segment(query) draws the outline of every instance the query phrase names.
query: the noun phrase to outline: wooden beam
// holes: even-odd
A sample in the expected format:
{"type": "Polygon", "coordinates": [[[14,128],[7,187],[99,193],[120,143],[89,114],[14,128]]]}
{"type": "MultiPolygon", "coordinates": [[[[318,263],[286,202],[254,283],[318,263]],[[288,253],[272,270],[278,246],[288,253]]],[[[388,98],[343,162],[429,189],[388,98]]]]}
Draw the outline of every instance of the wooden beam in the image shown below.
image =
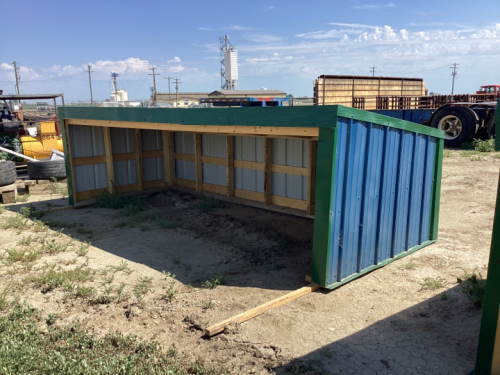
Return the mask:
{"type": "Polygon", "coordinates": [[[164,179],[160,179],[162,180],[144,181],[143,184],[143,189],[145,190],[155,188],[159,188],[165,186],[165,182],[164,179]]]}
{"type": "Polygon", "coordinates": [[[267,137],[264,141],[264,197],[265,195],[264,204],[271,204],[272,196],[272,139],[267,137]]]}
{"type": "Polygon", "coordinates": [[[108,185],[108,189],[110,193],[114,193],[114,180],[115,182],[114,172],[112,148],[110,132],[110,128],[104,126],[103,131],[103,136],[105,151],[105,158],[107,174],[108,185]]]}
{"type": "Polygon", "coordinates": [[[234,323],[241,323],[251,319],[263,313],[268,310],[285,304],[312,292],[320,288],[320,286],[316,284],[309,284],[309,285],[284,295],[254,308],[245,312],[232,317],[221,322],[213,325],[205,329],[205,336],[212,336],[223,331],[227,325],[234,323]]]}
{"type": "Polygon", "coordinates": [[[75,201],[81,201],[85,200],[92,199],[98,196],[103,192],[109,189],[105,188],[102,188],[100,189],[90,190],[86,191],[76,192],[75,195],[75,201]]]}
{"type": "Polygon", "coordinates": [[[264,193],[257,192],[253,191],[238,189],[234,189],[234,195],[235,197],[260,202],[264,202],[265,196],[264,198],[264,193]]]}
{"type": "Polygon", "coordinates": [[[105,163],[107,162],[107,158],[106,154],[101,156],[85,157],[76,158],[72,158],[72,162],[73,166],[79,166],[97,164],[105,163]]]}
{"type": "Polygon", "coordinates": [[[196,191],[200,191],[203,190],[203,178],[202,159],[202,135],[198,133],[194,133],[195,147],[195,165],[196,187],[196,191]]]}
{"type": "Polygon", "coordinates": [[[160,130],[175,131],[197,133],[215,133],[233,135],[250,135],[254,136],[258,135],[279,136],[302,137],[318,137],[319,133],[319,128],[299,127],[254,126],[213,125],[188,125],[164,123],[139,122],[129,121],[116,121],[100,120],[78,119],[66,119],[70,125],[80,125],[110,127],[160,130]]]}
{"type": "Polygon", "coordinates": [[[255,162],[246,161],[238,160],[234,160],[234,167],[238,168],[242,168],[256,170],[265,170],[265,163],[255,162]]]}
{"type": "Polygon", "coordinates": [[[227,195],[227,188],[226,186],[218,185],[214,184],[204,183],[203,184],[202,188],[204,192],[205,191],[219,194],[223,195],[227,195]]]}
{"type": "Polygon", "coordinates": [[[175,182],[176,184],[177,185],[193,189],[196,189],[196,181],[192,180],[189,180],[180,178],[176,178],[175,182]]]}
{"type": "MultiPolygon", "coordinates": [[[[69,125],[66,119],[64,122],[66,136],[67,152],[68,153],[71,172],[71,178],[73,194],[73,200],[75,204],[77,201],[76,192],[76,188],[74,176],[75,174],[73,160],[71,150],[71,146],[69,129],[69,125]]],[[[71,192],[67,192],[70,194],[71,196],[71,192]]]]}
{"type": "Polygon", "coordinates": [[[273,195],[272,194],[270,203],[282,206],[298,209],[302,210],[306,210],[307,208],[307,201],[286,197],[279,196],[275,195],[273,195]]]}
{"type": "Polygon", "coordinates": [[[141,159],[142,152],[141,133],[140,129],[134,129],[135,147],[135,153],[136,169],[137,183],[138,191],[142,191],[143,189],[143,184],[142,161],[142,157],[141,159]]]}
{"type": "Polygon", "coordinates": [[[196,155],[192,154],[174,153],[174,159],[189,161],[195,162],[195,156],[196,155]]]}
{"type": "Polygon", "coordinates": [[[126,153],[114,154],[113,157],[113,161],[115,162],[124,161],[135,160],[135,152],[131,152],[133,153],[126,153]]]}
{"type": "Polygon", "coordinates": [[[152,158],[163,157],[163,151],[162,149],[160,150],[154,150],[146,151],[142,151],[142,157],[143,159],[148,158],[152,158]]]}
{"type": "Polygon", "coordinates": [[[316,178],[316,170],[317,148],[317,141],[309,140],[309,153],[308,176],[307,174],[308,180],[307,205],[306,212],[307,210],[307,214],[312,215],[315,213],[315,200],[316,178]]]}
{"type": "Polygon", "coordinates": [[[308,168],[290,166],[273,164],[271,167],[271,171],[275,173],[280,173],[293,175],[308,176],[308,168]]]}
{"type": "Polygon", "coordinates": [[[163,131],[162,134],[163,145],[164,167],[164,171],[165,181],[169,186],[173,186],[175,181],[175,170],[174,147],[174,143],[173,132],[167,131],[163,131]]]}
{"type": "Polygon", "coordinates": [[[233,197],[235,188],[234,187],[234,136],[226,136],[226,165],[227,187],[227,197],[233,197]]]}
{"type": "Polygon", "coordinates": [[[221,165],[226,165],[226,159],[224,158],[212,157],[206,156],[202,156],[201,158],[201,162],[203,163],[221,165]]]}

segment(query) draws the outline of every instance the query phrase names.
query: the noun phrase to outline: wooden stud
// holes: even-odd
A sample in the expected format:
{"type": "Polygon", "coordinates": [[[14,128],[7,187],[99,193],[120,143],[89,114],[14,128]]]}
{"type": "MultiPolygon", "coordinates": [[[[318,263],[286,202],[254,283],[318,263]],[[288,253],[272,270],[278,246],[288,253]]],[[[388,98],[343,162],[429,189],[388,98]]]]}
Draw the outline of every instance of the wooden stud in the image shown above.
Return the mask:
{"type": "Polygon", "coordinates": [[[238,160],[234,160],[234,167],[239,168],[249,169],[256,170],[264,170],[265,168],[265,163],[255,162],[246,161],[238,160]]]}
{"type": "Polygon", "coordinates": [[[272,198],[272,138],[266,138],[264,142],[264,197],[265,195],[264,204],[271,204],[272,198]]]}
{"type": "Polygon", "coordinates": [[[108,184],[108,188],[110,193],[114,193],[114,181],[115,179],[114,174],[113,157],[112,152],[112,148],[110,132],[110,127],[103,127],[103,134],[105,150],[105,158],[107,174],[108,184]]]}
{"type": "Polygon", "coordinates": [[[227,197],[233,197],[235,188],[234,187],[234,136],[226,136],[226,164],[227,186],[227,197]]]}
{"type": "Polygon", "coordinates": [[[227,195],[227,187],[225,186],[213,184],[205,183],[203,183],[202,188],[203,191],[205,191],[219,194],[223,195],[227,195]]]}
{"type": "Polygon", "coordinates": [[[135,160],[135,152],[131,152],[133,153],[127,153],[113,154],[113,160],[114,162],[123,161],[135,160]]]}
{"type": "Polygon", "coordinates": [[[106,163],[107,161],[107,155],[101,155],[103,156],[83,157],[77,158],[73,158],[72,162],[74,167],[75,166],[90,165],[95,164],[106,163]]]}
{"type": "Polygon", "coordinates": [[[202,159],[201,161],[202,155],[202,135],[198,133],[194,133],[195,147],[195,160],[196,182],[196,191],[202,191],[203,189],[203,176],[202,159]]]}
{"type": "Polygon", "coordinates": [[[309,169],[307,168],[282,165],[273,164],[271,167],[271,171],[275,173],[280,173],[294,175],[304,176],[308,176],[309,172],[309,169]]]}
{"type": "Polygon", "coordinates": [[[141,159],[142,152],[141,133],[140,129],[134,129],[135,147],[135,153],[136,169],[137,183],[138,191],[142,191],[143,189],[143,184],[142,161],[142,157],[141,159]]]}
{"type": "Polygon", "coordinates": [[[176,178],[176,185],[177,185],[193,189],[196,189],[196,181],[192,180],[189,180],[180,178],[176,178]]]}
{"type": "Polygon", "coordinates": [[[227,163],[225,158],[212,157],[206,156],[202,156],[201,158],[201,162],[207,164],[213,164],[226,166],[227,163]]]}
{"type": "Polygon", "coordinates": [[[167,131],[163,131],[162,134],[163,145],[164,167],[164,171],[165,181],[168,186],[173,186],[175,181],[175,170],[174,147],[174,143],[173,132],[167,131]]]}
{"type": "Polygon", "coordinates": [[[306,137],[318,137],[320,129],[312,127],[289,127],[267,126],[244,126],[222,125],[189,125],[162,123],[123,121],[92,120],[88,119],[67,119],[68,124],[77,125],[96,126],[109,127],[143,129],[162,130],[186,132],[199,133],[215,133],[233,135],[248,135],[253,136],[262,135],[275,136],[306,137]]]}
{"type": "Polygon", "coordinates": [[[71,185],[72,183],[71,190],[73,191],[67,191],[70,196],[70,203],[71,201],[71,195],[73,198],[73,204],[77,202],[76,192],[76,188],[74,176],[75,174],[72,155],[71,150],[71,146],[69,130],[69,125],[67,120],[63,120],[65,129],[66,137],[67,150],[67,154],[69,159],[71,174],[71,185]]]}
{"type": "Polygon", "coordinates": [[[259,202],[264,202],[264,193],[257,192],[253,191],[238,189],[234,189],[234,197],[239,198],[256,201],[259,202]]]}
{"type": "Polygon", "coordinates": [[[86,200],[96,198],[94,197],[98,196],[104,191],[109,190],[106,188],[100,188],[102,189],[98,189],[86,191],[76,192],[75,195],[75,202],[78,201],[78,202],[86,200]]]}
{"type": "Polygon", "coordinates": [[[308,169],[307,167],[308,173],[308,183],[307,202],[307,206],[306,210],[308,215],[313,215],[315,211],[315,198],[316,176],[316,169],[317,147],[317,141],[309,140],[309,154],[308,156],[309,160],[308,169]]]}
{"type": "Polygon", "coordinates": [[[165,182],[164,179],[160,179],[162,180],[144,181],[143,184],[143,189],[145,190],[155,188],[159,188],[165,186],[165,182]]]}
{"type": "Polygon", "coordinates": [[[309,285],[284,295],[254,308],[245,312],[232,317],[221,322],[213,325],[205,329],[205,336],[212,336],[223,331],[227,325],[234,323],[241,323],[251,319],[263,313],[268,310],[285,304],[289,302],[312,292],[320,288],[320,286],[316,284],[309,284],[309,285]]]}
{"type": "Polygon", "coordinates": [[[179,160],[183,160],[188,161],[195,162],[195,156],[196,155],[192,154],[174,153],[173,158],[179,160]]]}
{"type": "Polygon", "coordinates": [[[163,157],[163,150],[162,149],[158,150],[142,151],[142,157],[143,159],[148,158],[154,158],[163,157]]]}
{"type": "Polygon", "coordinates": [[[272,194],[270,203],[277,205],[293,208],[302,210],[306,210],[307,208],[307,201],[286,197],[274,195],[273,196],[272,194]]]}

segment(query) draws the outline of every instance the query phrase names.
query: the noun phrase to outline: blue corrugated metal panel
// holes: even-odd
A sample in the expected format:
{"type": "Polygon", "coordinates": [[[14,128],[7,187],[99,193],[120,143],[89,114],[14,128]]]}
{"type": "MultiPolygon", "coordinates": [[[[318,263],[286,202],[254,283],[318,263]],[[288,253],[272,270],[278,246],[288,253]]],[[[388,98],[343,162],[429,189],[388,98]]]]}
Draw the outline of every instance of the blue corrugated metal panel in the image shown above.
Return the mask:
{"type": "Polygon", "coordinates": [[[339,118],[337,129],[337,150],[335,163],[330,240],[328,285],[338,282],[423,243],[429,239],[429,227],[434,158],[436,147],[436,140],[428,136],[350,119],[339,118]]]}
{"type": "Polygon", "coordinates": [[[196,180],[195,162],[190,161],[180,160],[176,159],[178,160],[175,160],[175,171],[176,177],[189,180],[196,180]]]}

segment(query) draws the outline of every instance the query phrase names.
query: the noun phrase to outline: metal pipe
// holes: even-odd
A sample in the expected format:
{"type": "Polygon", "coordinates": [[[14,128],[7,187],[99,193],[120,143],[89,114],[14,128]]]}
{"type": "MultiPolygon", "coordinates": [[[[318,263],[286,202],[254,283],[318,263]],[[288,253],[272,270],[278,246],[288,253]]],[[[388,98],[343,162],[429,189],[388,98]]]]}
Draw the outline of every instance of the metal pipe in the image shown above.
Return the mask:
{"type": "Polygon", "coordinates": [[[3,151],[14,155],[18,157],[19,157],[32,161],[38,162],[39,160],[34,159],[23,154],[21,154],[6,148],[0,146],[0,151],[3,151]]]}

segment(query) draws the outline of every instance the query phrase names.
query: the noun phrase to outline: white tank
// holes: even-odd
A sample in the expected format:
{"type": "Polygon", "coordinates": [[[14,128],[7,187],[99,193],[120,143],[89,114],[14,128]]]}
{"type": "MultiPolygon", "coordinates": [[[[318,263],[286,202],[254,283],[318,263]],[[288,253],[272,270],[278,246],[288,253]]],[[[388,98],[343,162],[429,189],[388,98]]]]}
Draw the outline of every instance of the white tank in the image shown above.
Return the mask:
{"type": "Polygon", "coordinates": [[[112,102],[116,102],[119,101],[119,94],[117,92],[113,92],[110,97],[110,99],[112,102]]]}
{"type": "Polygon", "coordinates": [[[122,89],[121,89],[117,92],[119,100],[117,101],[128,101],[128,95],[126,91],[122,89]]]}

